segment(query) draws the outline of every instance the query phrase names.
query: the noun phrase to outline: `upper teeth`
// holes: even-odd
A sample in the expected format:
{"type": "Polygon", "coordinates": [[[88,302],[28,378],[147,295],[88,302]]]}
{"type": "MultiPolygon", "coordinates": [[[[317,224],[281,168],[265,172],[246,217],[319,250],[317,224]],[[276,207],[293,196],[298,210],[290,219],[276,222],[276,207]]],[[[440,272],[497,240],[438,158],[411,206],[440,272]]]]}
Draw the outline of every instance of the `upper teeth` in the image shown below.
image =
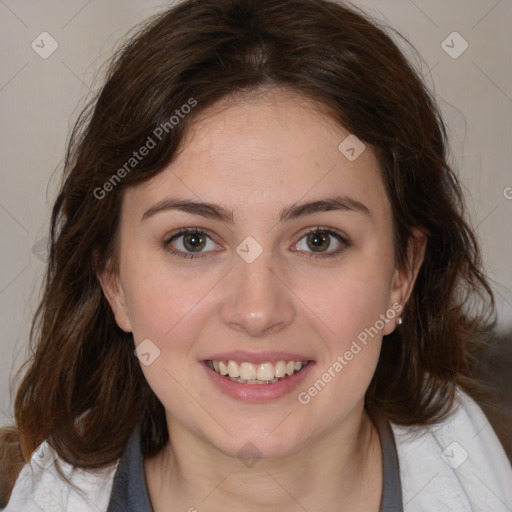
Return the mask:
{"type": "Polygon", "coordinates": [[[259,364],[253,364],[249,362],[237,362],[233,360],[227,361],[211,361],[210,364],[217,373],[234,378],[239,378],[242,380],[249,380],[270,381],[276,378],[281,378],[286,375],[291,376],[296,372],[302,369],[307,363],[303,361],[278,361],[274,364],[270,362],[259,364]]]}

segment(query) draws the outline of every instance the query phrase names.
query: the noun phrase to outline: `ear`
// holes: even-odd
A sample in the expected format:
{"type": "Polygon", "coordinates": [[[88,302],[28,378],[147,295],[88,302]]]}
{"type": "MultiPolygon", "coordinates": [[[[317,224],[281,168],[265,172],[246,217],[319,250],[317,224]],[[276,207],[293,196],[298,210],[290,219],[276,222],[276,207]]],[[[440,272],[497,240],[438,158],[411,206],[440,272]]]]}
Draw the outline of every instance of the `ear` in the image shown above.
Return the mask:
{"type": "MultiPolygon", "coordinates": [[[[423,262],[424,258],[427,241],[427,235],[417,228],[413,228],[413,234],[409,242],[407,262],[404,268],[396,268],[393,276],[389,299],[388,308],[397,311],[397,317],[403,311],[412,291],[419,271],[423,262]]],[[[390,334],[394,329],[396,325],[396,321],[387,323],[385,328],[383,334],[390,334]]]]}
{"type": "Polygon", "coordinates": [[[106,269],[97,272],[96,274],[102,288],[104,294],[113,312],[116,322],[121,329],[126,332],[132,332],[132,328],[128,313],[128,311],[125,294],[120,282],[118,273],[115,269],[107,268],[111,265],[108,265],[106,269]]]}

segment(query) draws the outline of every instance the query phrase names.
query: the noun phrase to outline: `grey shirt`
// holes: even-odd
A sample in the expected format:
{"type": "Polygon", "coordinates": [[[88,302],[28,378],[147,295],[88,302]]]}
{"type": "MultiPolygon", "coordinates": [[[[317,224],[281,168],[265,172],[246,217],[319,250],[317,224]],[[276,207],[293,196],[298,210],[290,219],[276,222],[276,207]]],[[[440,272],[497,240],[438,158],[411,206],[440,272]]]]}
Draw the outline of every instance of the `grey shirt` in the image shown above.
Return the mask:
{"type": "MultiPolygon", "coordinates": [[[[145,479],[143,459],[141,448],[140,425],[136,426],[128,442],[115,474],[111,496],[107,512],[152,512],[145,479]]],[[[403,512],[402,494],[398,458],[393,433],[389,422],[381,421],[377,426],[381,442],[383,455],[383,495],[379,512],[403,512]]]]}

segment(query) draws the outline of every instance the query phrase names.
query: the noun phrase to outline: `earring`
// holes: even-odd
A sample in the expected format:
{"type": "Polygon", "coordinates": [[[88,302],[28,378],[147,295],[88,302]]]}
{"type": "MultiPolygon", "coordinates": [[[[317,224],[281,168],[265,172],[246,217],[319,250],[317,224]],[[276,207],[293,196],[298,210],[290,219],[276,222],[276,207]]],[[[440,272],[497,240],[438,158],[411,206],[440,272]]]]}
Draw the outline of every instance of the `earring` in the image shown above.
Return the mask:
{"type": "Polygon", "coordinates": [[[402,325],[403,323],[403,319],[401,315],[397,317],[396,321],[397,325],[402,325]]]}

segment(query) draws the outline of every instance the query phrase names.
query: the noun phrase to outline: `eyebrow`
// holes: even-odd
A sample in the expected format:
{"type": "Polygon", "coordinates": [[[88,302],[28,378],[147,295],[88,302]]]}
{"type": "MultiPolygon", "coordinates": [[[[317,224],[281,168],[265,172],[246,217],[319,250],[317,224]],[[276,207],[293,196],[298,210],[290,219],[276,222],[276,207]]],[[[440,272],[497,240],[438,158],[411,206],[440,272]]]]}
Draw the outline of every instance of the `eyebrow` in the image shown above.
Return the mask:
{"type": "MultiPolygon", "coordinates": [[[[211,219],[218,220],[231,224],[235,223],[232,211],[222,206],[210,203],[200,202],[186,199],[166,198],[149,208],[142,216],[141,222],[159,213],[171,210],[177,210],[211,219]]],[[[280,222],[283,222],[320,212],[335,211],[350,211],[370,215],[370,211],[363,203],[345,196],[336,196],[310,202],[292,205],[282,210],[280,214],[280,222]]]]}

